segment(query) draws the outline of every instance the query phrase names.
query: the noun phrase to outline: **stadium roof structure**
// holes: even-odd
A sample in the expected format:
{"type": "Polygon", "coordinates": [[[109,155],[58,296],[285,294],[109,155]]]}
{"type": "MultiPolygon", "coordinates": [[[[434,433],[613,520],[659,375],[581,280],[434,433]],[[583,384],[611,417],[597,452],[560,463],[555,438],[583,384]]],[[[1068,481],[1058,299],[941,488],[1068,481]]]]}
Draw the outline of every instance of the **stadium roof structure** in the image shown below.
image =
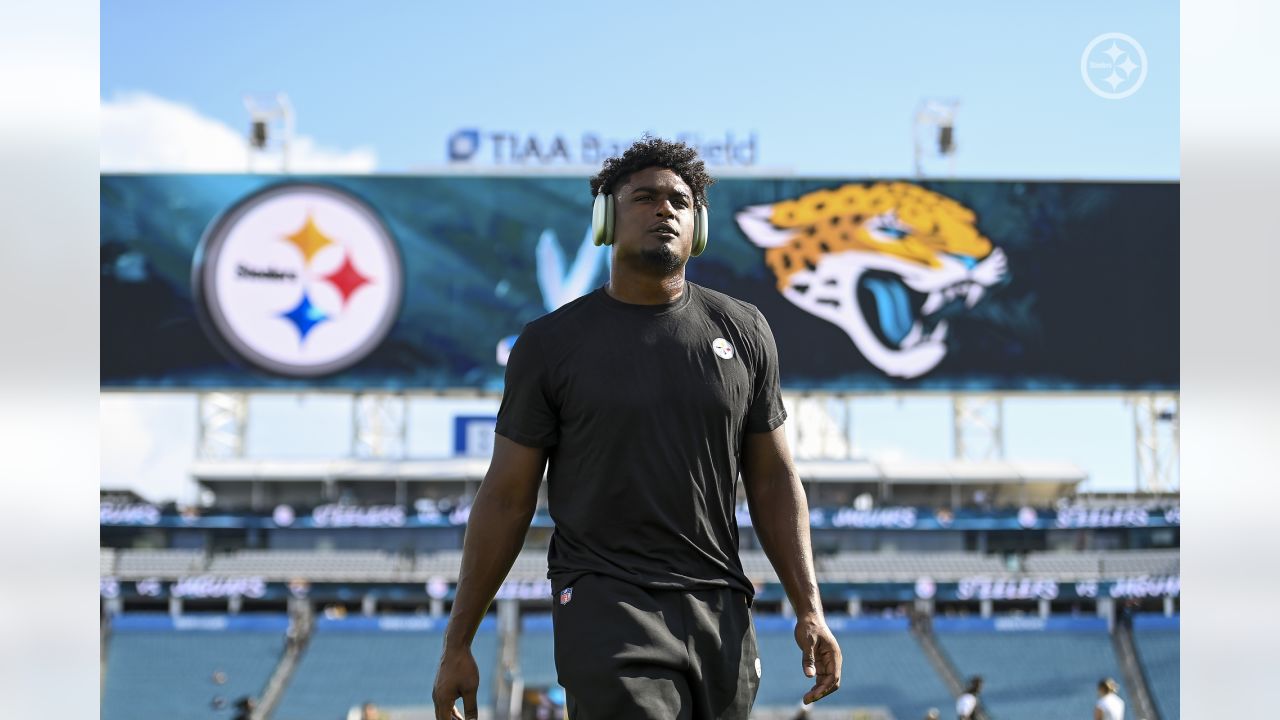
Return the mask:
{"type": "MultiPolygon", "coordinates": [[[[997,504],[1049,504],[1075,495],[1078,487],[1089,475],[1075,464],[1060,462],[960,461],[800,460],[796,464],[802,482],[809,486],[835,487],[850,486],[875,493],[883,501],[892,498],[924,504],[955,504],[981,491],[987,501],[997,504]]],[[[328,460],[290,460],[234,459],[196,461],[191,467],[191,475],[198,483],[213,488],[255,483],[378,482],[422,482],[473,483],[482,480],[490,463],[485,457],[420,460],[354,459],[328,460]]]]}
{"type": "Polygon", "coordinates": [[[981,484],[1030,483],[1074,486],[1088,478],[1086,472],[1072,463],[1051,462],[970,461],[797,461],[797,469],[804,482],[837,482],[864,481],[900,484],[981,484]]]}
{"type": "Polygon", "coordinates": [[[131,503],[145,503],[149,501],[132,489],[124,488],[120,489],[100,488],[100,500],[104,502],[131,503]]]}
{"type": "MultiPolygon", "coordinates": [[[[1074,486],[1087,479],[1087,472],[1072,463],[1057,462],[961,461],[800,460],[795,463],[802,481],[829,483],[870,482],[900,484],[1045,484],[1074,486]]],[[[202,460],[191,464],[191,475],[198,481],[313,481],[329,479],[360,480],[444,480],[461,481],[482,479],[489,465],[488,458],[450,458],[430,460],[343,459],[335,460],[264,460],[250,459],[202,460]]]]}
{"type": "Polygon", "coordinates": [[[1075,464],[1060,462],[969,461],[965,460],[937,461],[865,461],[797,461],[797,470],[803,482],[813,490],[813,485],[826,486],[850,485],[873,486],[881,502],[891,501],[919,504],[960,506],[964,500],[981,492],[987,502],[997,505],[1021,504],[1046,506],[1075,495],[1078,487],[1089,475],[1075,464]]]}
{"type": "Polygon", "coordinates": [[[340,459],[334,460],[266,460],[246,459],[197,461],[191,465],[190,474],[199,482],[257,481],[274,482],[340,480],[405,481],[478,481],[483,479],[489,464],[488,458],[451,458],[435,460],[340,459]]]}

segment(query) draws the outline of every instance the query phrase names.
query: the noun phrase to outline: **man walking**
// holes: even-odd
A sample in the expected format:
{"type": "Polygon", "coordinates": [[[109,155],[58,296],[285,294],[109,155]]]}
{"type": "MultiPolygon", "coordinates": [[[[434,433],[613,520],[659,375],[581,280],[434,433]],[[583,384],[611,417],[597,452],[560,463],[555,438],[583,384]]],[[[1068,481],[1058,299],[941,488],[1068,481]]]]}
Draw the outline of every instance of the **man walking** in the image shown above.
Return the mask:
{"type": "Polygon", "coordinates": [[[695,151],[682,144],[647,137],[607,163],[590,184],[596,199],[597,242],[612,245],[613,261],[608,285],[526,325],[510,355],[491,465],[472,505],[456,596],[433,693],[438,720],[458,717],[454,702],[461,697],[466,720],[475,718],[479,676],[469,645],[486,610],[518,553],[533,515],[543,472],[547,469],[549,510],[556,525],[549,551],[557,671],[573,719],[747,719],[763,671],[749,612],[753,591],[739,561],[735,506],[737,477],[742,476],[755,529],[796,611],[802,670],[816,682],[804,699],[811,703],[839,688],[842,653],[824,620],[813,566],[806,501],[786,445],[776,348],[768,324],[755,307],[685,280],[685,263],[706,246],[706,189],[713,182],[695,151]]]}

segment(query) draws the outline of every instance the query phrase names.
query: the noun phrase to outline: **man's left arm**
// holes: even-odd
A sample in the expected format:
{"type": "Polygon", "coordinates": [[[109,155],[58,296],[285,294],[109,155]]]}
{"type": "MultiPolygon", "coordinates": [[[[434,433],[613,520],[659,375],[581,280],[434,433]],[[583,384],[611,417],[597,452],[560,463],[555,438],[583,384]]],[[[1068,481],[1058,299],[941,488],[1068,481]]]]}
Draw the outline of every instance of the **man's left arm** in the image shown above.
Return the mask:
{"type": "Polygon", "coordinates": [[[842,657],[838,644],[826,624],[819,595],[813,561],[807,500],[791,459],[783,426],[768,432],[746,433],[742,473],[753,525],[760,542],[782,583],[797,616],[795,638],[803,653],[802,665],[806,676],[816,678],[815,685],[804,696],[805,704],[811,703],[837,690],[840,684],[842,657]]]}

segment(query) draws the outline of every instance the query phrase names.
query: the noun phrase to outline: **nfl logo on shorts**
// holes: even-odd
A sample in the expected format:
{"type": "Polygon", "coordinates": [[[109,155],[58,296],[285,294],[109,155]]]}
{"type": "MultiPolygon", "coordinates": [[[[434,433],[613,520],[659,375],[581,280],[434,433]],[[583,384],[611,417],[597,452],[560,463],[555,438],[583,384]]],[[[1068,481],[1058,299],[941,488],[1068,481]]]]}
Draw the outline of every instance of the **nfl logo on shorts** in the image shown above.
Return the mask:
{"type": "Polygon", "coordinates": [[[559,601],[561,605],[565,605],[570,602],[572,595],[572,587],[567,587],[561,591],[559,597],[559,601]]]}

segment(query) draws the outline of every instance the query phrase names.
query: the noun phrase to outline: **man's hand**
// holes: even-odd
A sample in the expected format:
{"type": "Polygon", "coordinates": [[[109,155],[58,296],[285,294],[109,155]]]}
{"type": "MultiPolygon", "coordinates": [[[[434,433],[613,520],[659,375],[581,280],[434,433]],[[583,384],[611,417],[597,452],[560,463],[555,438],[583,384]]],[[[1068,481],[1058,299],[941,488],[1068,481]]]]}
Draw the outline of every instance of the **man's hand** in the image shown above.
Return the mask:
{"type": "Polygon", "coordinates": [[[454,601],[445,635],[444,647],[432,694],[437,720],[475,720],[477,713],[476,694],[480,678],[470,646],[490,604],[520,551],[535,511],[538,493],[546,463],[546,450],[521,445],[501,435],[495,435],[493,457],[485,477],[472,502],[454,601]],[[459,714],[454,707],[459,696],[463,699],[464,714],[459,714]]]}
{"type": "Polygon", "coordinates": [[[476,696],[479,682],[479,673],[473,656],[469,649],[446,650],[442,656],[432,693],[436,720],[475,720],[478,716],[476,696]],[[463,701],[464,714],[459,714],[455,706],[456,701],[460,696],[463,701]]]}
{"type": "Polygon", "coordinates": [[[802,652],[802,661],[804,673],[808,677],[816,677],[815,685],[805,695],[802,702],[810,704],[836,691],[840,686],[842,655],[838,644],[822,617],[815,615],[799,618],[795,630],[795,639],[802,652]]]}

